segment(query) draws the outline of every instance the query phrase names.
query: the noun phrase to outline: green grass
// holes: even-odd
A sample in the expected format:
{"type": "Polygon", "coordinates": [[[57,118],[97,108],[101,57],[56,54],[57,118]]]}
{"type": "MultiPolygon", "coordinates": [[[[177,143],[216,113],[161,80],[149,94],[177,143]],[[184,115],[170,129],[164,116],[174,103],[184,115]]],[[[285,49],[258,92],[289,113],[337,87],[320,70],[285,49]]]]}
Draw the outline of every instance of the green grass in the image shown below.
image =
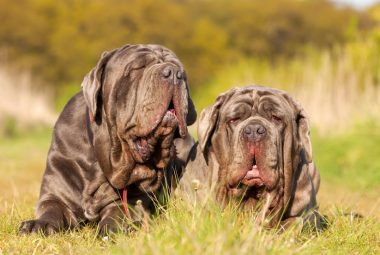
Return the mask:
{"type": "Polygon", "coordinates": [[[380,126],[374,122],[358,125],[353,128],[344,134],[337,135],[332,137],[322,137],[317,134],[313,137],[313,145],[315,160],[317,162],[323,176],[330,184],[337,185],[341,185],[354,190],[370,191],[380,187],[380,126]]]}
{"type": "Polygon", "coordinates": [[[33,218],[34,208],[38,197],[39,187],[50,139],[50,131],[40,131],[7,139],[0,139],[0,254],[380,254],[379,195],[380,185],[380,129],[374,123],[360,126],[345,134],[327,137],[319,136],[317,132],[312,133],[315,160],[321,172],[322,182],[319,198],[322,212],[329,217],[330,225],[327,230],[319,234],[302,233],[296,228],[280,234],[273,230],[262,229],[256,225],[254,217],[238,212],[232,208],[222,211],[217,208],[201,209],[173,200],[166,209],[152,221],[148,228],[140,230],[128,236],[119,234],[112,241],[103,241],[96,238],[96,227],[90,226],[46,238],[37,234],[23,237],[17,236],[17,228],[22,220],[33,218]],[[354,219],[344,215],[352,210],[362,214],[363,219],[354,219]]]}

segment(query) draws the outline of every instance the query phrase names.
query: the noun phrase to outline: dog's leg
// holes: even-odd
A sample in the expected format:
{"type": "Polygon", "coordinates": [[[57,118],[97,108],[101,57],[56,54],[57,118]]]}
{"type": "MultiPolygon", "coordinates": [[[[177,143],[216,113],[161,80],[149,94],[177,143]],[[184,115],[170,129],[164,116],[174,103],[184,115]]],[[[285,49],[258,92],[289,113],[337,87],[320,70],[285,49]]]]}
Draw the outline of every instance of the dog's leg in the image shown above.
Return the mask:
{"type": "Polygon", "coordinates": [[[108,205],[102,209],[100,213],[99,232],[99,236],[106,236],[112,233],[116,233],[121,232],[128,233],[132,232],[138,228],[143,227],[147,228],[149,224],[150,214],[151,213],[148,208],[149,200],[145,199],[144,202],[139,199],[136,202],[134,198],[133,203],[136,205],[129,206],[128,214],[127,215],[123,207],[122,200],[116,201],[108,205]]]}
{"type": "Polygon", "coordinates": [[[46,235],[50,235],[76,226],[78,222],[72,211],[65,206],[63,202],[58,199],[51,199],[43,201],[38,205],[37,214],[37,219],[22,222],[19,229],[19,234],[27,234],[40,232],[46,235]]]}
{"type": "Polygon", "coordinates": [[[125,215],[125,213],[123,209],[122,201],[120,200],[109,204],[103,208],[100,212],[99,233],[100,236],[106,236],[111,233],[123,232],[124,231],[124,227],[126,224],[127,219],[130,215],[125,215]]]}

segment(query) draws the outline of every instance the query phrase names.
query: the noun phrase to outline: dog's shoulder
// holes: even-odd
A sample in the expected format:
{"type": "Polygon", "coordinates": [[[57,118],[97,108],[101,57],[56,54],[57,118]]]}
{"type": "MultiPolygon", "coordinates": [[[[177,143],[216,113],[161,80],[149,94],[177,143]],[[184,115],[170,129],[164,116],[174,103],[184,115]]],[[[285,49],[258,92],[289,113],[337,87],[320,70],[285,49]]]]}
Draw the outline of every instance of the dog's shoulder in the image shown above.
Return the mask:
{"type": "Polygon", "coordinates": [[[87,110],[86,105],[83,94],[81,91],[76,94],[67,102],[57,120],[56,125],[56,126],[61,124],[60,123],[75,121],[79,118],[84,117],[87,110]]]}
{"type": "Polygon", "coordinates": [[[69,146],[71,148],[70,151],[74,148],[85,149],[81,147],[85,146],[86,148],[90,146],[89,140],[91,133],[89,116],[86,104],[82,92],[79,92],[71,98],[68,102],[64,107],[57,120],[54,126],[53,132],[52,143],[51,149],[57,149],[62,152],[63,147],[69,146]]]}

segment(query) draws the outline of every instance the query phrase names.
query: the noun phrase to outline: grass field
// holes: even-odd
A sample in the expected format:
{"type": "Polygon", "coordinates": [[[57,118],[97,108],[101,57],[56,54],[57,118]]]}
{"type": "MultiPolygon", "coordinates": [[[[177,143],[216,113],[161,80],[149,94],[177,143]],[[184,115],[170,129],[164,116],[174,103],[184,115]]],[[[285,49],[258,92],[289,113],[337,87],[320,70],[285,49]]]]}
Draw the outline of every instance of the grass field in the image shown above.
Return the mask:
{"type": "Polygon", "coordinates": [[[253,218],[230,209],[221,212],[216,208],[207,210],[195,209],[176,201],[172,202],[150,225],[149,229],[140,230],[128,236],[118,234],[113,241],[104,241],[97,239],[95,226],[87,226],[72,232],[61,234],[46,238],[39,235],[21,237],[17,235],[17,228],[22,220],[33,218],[34,209],[37,199],[47,151],[50,141],[50,130],[42,130],[10,139],[1,139],[0,147],[0,254],[296,254],[380,254],[380,200],[379,196],[380,188],[380,129],[377,124],[369,123],[357,126],[343,134],[327,137],[319,136],[317,132],[313,132],[314,158],[321,172],[322,181],[319,197],[321,211],[330,218],[330,227],[321,234],[300,233],[298,229],[293,229],[281,234],[271,230],[266,230],[256,226],[253,218]],[[347,215],[351,212],[363,214],[363,219],[353,218],[347,215]]]}

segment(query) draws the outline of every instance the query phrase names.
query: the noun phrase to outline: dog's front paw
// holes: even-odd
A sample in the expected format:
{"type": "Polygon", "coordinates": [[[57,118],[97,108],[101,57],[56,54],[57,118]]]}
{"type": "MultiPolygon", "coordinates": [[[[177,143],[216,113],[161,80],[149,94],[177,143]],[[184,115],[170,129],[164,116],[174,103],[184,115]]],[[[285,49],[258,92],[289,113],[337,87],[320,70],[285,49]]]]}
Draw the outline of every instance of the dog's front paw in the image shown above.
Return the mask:
{"type": "Polygon", "coordinates": [[[115,234],[121,233],[126,234],[130,234],[142,228],[143,223],[140,221],[136,221],[128,223],[124,222],[118,224],[117,222],[113,221],[102,221],[99,223],[99,227],[98,236],[104,240],[108,240],[107,239],[115,234]]]}
{"type": "Polygon", "coordinates": [[[58,227],[53,223],[49,221],[44,220],[40,220],[36,219],[38,220],[31,220],[22,222],[19,228],[19,233],[20,235],[24,235],[34,233],[39,233],[39,232],[45,235],[51,235],[58,232],[58,227]]]}
{"type": "Polygon", "coordinates": [[[99,224],[99,228],[98,235],[99,237],[104,239],[104,238],[117,233],[122,232],[122,228],[114,222],[100,222],[99,224]]]}

